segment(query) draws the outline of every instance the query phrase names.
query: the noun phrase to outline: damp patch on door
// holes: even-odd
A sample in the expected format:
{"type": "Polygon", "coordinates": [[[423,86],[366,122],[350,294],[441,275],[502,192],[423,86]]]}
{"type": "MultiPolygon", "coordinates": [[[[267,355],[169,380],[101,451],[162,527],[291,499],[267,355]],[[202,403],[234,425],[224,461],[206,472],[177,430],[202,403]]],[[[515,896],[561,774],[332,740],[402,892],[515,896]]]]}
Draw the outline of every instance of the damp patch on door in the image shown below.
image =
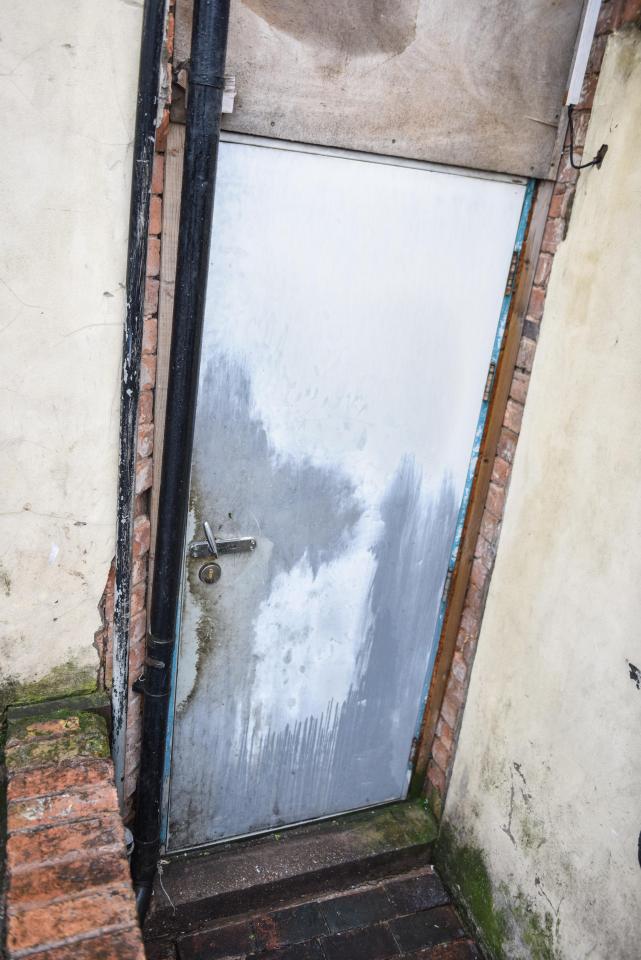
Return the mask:
{"type": "Polygon", "coordinates": [[[248,372],[221,351],[207,361],[201,397],[190,522],[195,534],[207,516],[217,519],[215,533],[221,536],[253,535],[259,546],[252,555],[220,558],[224,576],[213,589],[197,580],[198,561],[190,561],[177,694],[177,721],[174,736],[174,764],[203,751],[209,761],[185,780],[183,790],[172,789],[171,846],[194,843],[193,826],[207,809],[210,831],[219,837],[262,829],[267,808],[270,827],[352,807],[402,796],[407,768],[406,732],[414,721],[458,506],[452,483],[445,477],[436,498],[423,496],[421,471],[412,455],[402,458],[377,510],[360,499],[352,480],[338,469],[284,456],[275,450],[253,403],[248,372]]]}

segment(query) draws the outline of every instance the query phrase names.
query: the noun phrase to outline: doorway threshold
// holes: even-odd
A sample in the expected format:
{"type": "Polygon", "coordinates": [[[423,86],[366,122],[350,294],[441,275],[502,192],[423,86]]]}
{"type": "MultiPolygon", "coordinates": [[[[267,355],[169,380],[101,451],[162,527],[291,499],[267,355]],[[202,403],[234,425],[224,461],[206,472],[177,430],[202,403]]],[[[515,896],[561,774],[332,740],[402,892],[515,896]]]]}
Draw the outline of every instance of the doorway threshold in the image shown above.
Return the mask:
{"type": "Polygon", "coordinates": [[[405,801],[272,833],[175,856],[162,861],[162,871],[156,878],[152,903],[145,927],[145,938],[174,937],[189,933],[207,923],[249,911],[270,907],[335,888],[337,884],[347,885],[388,876],[396,872],[430,862],[432,845],[437,835],[436,823],[421,801],[405,801]]]}

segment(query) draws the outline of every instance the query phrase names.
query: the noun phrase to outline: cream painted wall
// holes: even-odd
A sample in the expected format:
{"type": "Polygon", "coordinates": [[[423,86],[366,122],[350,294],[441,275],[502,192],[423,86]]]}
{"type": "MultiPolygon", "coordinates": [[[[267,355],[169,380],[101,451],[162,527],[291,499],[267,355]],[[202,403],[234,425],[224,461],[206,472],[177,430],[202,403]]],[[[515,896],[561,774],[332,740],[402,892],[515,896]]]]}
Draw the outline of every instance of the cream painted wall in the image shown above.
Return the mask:
{"type": "Polygon", "coordinates": [[[2,230],[0,239],[0,681],[31,682],[54,674],[57,684],[74,686],[81,678],[95,676],[98,658],[91,642],[101,620],[97,610],[114,550],[121,347],[131,162],[142,4],[136,0],[29,0],[18,7],[3,3],[0,62],[3,91],[0,184],[2,230]]]}
{"type": "Polygon", "coordinates": [[[585,152],[590,158],[604,141],[610,148],[602,169],[582,172],[569,230],[555,260],[494,575],[488,599],[445,815],[446,832],[457,854],[451,862],[463,887],[487,907],[482,860],[488,872],[494,903],[494,933],[505,927],[504,954],[511,958],[637,960],[641,952],[641,873],[637,846],[641,829],[641,691],[631,679],[629,661],[641,667],[641,53],[641,33],[632,31],[609,39],[585,152]]]}

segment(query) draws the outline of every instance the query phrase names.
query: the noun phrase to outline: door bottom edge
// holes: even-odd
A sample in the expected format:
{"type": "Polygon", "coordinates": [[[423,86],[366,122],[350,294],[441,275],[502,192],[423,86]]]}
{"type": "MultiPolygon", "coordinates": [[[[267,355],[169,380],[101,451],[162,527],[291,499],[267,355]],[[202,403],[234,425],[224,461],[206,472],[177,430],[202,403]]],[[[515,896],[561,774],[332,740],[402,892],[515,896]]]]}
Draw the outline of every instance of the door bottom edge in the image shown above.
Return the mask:
{"type": "Polygon", "coordinates": [[[213,849],[248,840],[256,839],[310,825],[336,820],[356,814],[376,810],[408,801],[407,791],[404,795],[394,797],[371,804],[352,808],[334,813],[281,825],[272,826],[251,832],[204,842],[192,846],[173,849],[163,846],[162,851],[163,858],[176,858],[185,857],[197,853],[205,853],[213,849]]]}

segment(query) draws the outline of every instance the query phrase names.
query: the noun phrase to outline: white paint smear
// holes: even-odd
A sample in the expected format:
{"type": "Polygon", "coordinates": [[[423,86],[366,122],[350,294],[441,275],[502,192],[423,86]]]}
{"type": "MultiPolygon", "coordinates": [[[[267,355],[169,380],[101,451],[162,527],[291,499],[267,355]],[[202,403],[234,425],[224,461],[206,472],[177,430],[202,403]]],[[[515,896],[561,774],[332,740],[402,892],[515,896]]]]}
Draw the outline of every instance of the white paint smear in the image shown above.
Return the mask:
{"type": "Polygon", "coordinates": [[[315,574],[306,554],[289,573],[280,573],[275,579],[270,592],[261,605],[254,626],[255,677],[251,692],[252,720],[274,733],[296,723],[303,715],[322,715],[330,702],[341,703],[346,699],[351,685],[358,682],[359,674],[366,665],[358,662],[363,640],[367,633],[371,614],[366,603],[376,566],[372,549],[383,524],[363,523],[351,549],[328,564],[322,564],[315,574]]]}

